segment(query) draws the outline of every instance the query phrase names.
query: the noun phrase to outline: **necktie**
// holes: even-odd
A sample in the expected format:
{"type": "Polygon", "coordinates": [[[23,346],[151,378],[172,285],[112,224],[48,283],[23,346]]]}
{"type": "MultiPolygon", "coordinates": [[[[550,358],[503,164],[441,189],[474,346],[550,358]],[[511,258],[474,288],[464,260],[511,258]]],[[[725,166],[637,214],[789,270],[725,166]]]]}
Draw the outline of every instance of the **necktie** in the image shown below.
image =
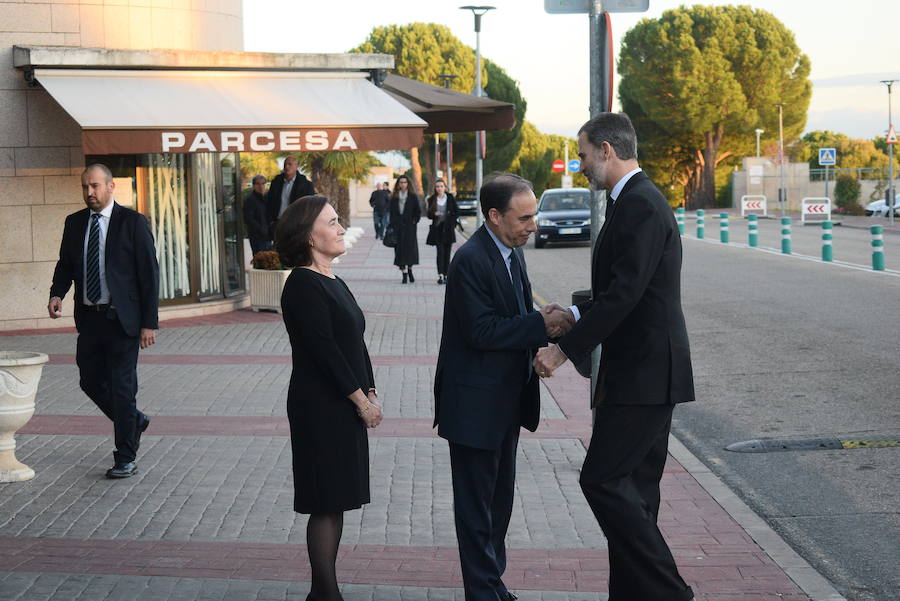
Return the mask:
{"type": "Polygon", "coordinates": [[[97,303],[101,296],[101,291],[99,267],[99,247],[100,229],[99,224],[100,214],[92,214],[91,219],[87,249],[85,281],[87,299],[92,303],[97,303]]]}
{"type": "Polygon", "coordinates": [[[510,271],[518,309],[520,314],[527,314],[527,309],[524,300],[524,289],[521,268],[517,258],[517,254],[514,249],[510,256],[510,271]]]}

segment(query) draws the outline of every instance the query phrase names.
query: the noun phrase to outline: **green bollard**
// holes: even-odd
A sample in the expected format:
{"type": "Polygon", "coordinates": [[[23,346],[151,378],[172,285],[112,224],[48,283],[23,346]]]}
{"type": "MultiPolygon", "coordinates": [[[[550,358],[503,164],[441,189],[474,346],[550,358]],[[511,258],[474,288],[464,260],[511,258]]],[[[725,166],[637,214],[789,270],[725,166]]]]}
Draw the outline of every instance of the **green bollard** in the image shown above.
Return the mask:
{"type": "Polygon", "coordinates": [[[729,216],[727,212],[721,212],[720,215],[720,241],[723,243],[729,243],[729,222],[728,224],[729,216]]]}
{"type": "Polygon", "coordinates": [[[752,214],[748,216],[748,243],[750,247],[757,247],[758,243],[758,218],[756,214],[752,214]]]}
{"type": "Polygon", "coordinates": [[[791,217],[781,217],[781,245],[783,254],[791,254],[792,250],[791,235],[791,217]]]}
{"type": "Polygon", "coordinates": [[[883,240],[883,227],[880,225],[872,225],[870,228],[872,236],[871,247],[872,245],[872,269],[878,271],[885,271],[885,262],[883,250],[884,243],[883,240]]]}
{"type": "Polygon", "coordinates": [[[676,217],[679,233],[684,236],[685,230],[685,211],[683,207],[678,207],[676,210],[676,217]]]}
{"type": "Polygon", "coordinates": [[[702,209],[698,209],[696,212],[697,228],[697,239],[704,239],[705,230],[705,226],[704,219],[705,211],[702,209]]]}
{"type": "Polygon", "coordinates": [[[826,262],[832,262],[833,256],[832,240],[833,224],[831,221],[824,221],[822,224],[823,233],[822,231],[822,260],[826,262]]]}

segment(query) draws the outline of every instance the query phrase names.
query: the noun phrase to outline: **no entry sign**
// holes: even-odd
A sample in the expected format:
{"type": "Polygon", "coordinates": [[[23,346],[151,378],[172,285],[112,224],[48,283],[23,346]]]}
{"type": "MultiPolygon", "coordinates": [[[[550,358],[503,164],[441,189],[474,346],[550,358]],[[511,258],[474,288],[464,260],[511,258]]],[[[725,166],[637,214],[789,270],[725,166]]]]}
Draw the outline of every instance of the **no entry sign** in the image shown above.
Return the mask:
{"type": "Polygon", "coordinates": [[[560,159],[556,159],[552,164],[551,170],[555,173],[562,173],[565,169],[565,162],[560,159]]]}

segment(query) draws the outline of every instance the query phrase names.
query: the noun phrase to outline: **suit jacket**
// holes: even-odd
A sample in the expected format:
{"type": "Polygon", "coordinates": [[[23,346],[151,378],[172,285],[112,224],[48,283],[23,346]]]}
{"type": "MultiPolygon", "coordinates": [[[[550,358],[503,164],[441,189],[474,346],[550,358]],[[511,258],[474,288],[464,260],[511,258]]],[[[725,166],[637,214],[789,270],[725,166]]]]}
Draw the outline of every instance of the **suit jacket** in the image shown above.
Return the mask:
{"type": "MultiPolygon", "coordinates": [[[[127,335],[137,337],[141,328],[158,329],[159,271],[152,233],[145,216],[131,209],[114,204],[107,233],[104,253],[106,281],[110,297],[110,304],[115,307],[117,317],[127,335]]],[[[86,208],[67,216],[65,223],[58,261],[53,276],[50,297],[64,298],[74,281],[75,287],[75,323],[79,333],[83,313],[84,265],[84,242],[90,213],[90,209],[86,208]]]]}
{"type": "Polygon", "coordinates": [[[376,216],[382,216],[388,212],[390,203],[390,191],[381,189],[373,191],[370,196],[369,203],[376,216]]]}
{"type": "MultiPolygon", "coordinates": [[[[281,200],[285,179],[284,174],[281,173],[273,178],[266,196],[266,200],[268,219],[269,223],[273,223],[278,220],[281,204],[281,200]]],[[[289,204],[301,197],[316,194],[315,189],[312,183],[302,173],[297,172],[294,181],[289,200],[289,204]]]]}
{"type": "Polygon", "coordinates": [[[572,330],[559,341],[560,348],[572,362],[580,362],[600,343],[603,347],[594,402],[621,405],[663,405],[695,400],[688,336],[681,306],[681,275],[682,253],[681,241],[674,215],[665,198],[641,171],[628,180],[602,229],[594,248],[591,275],[592,298],[578,305],[581,317],[572,330]]]}
{"type": "Polygon", "coordinates": [[[269,235],[269,223],[267,213],[266,198],[259,194],[254,190],[245,198],[243,206],[243,215],[247,233],[249,239],[255,241],[265,241],[270,240],[269,235]]]}
{"type": "Polygon", "coordinates": [[[452,442],[476,448],[496,450],[512,425],[520,425],[534,432],[539,422],[540,396],[538,379],[529,365],[536,349],[548,343],[542,316],[533,310],[530,287],[521,250],[514,249],[520,263],[527,314],[520,316],[512,283],[504,261],[496,245],[483,225],[456,253],[449,268],[443,319],[443,328],[435,380],[435,423],[440,436],[452,442]]]}

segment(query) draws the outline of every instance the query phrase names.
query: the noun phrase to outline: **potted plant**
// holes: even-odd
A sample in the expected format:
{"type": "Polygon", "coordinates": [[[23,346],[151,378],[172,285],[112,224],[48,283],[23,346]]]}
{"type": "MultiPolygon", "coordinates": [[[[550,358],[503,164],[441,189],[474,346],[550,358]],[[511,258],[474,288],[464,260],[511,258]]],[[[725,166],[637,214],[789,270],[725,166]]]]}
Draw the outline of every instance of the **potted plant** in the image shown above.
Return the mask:
{"type": "Polygon", "coordinates": [[[283,266],[277,251],[262,251],[255,254],[252,260],[252,268],[247,270],[252,310],[257,311],[263,309],[281,312],[280,298],[284,284],[291,271],[283,266]]]}
{"type": "Polygon", "coordinates": [[[48,355],[36,352],[0,351],[0,482],[13,482],[29,480],[35,476],[35,471],[18,461],[15,456],[15,432],[26,424],[33,415],[35,407],[34,401],[43,366],[48,360],[48,355]]]}

